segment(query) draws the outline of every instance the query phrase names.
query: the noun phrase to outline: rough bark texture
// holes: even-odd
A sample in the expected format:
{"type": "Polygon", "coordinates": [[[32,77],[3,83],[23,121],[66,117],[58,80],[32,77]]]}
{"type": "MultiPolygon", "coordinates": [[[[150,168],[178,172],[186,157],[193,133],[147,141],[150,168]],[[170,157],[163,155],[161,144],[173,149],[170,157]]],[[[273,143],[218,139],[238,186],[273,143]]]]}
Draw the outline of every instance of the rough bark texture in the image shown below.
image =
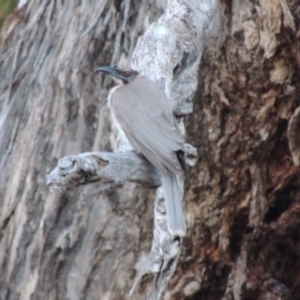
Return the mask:
{"type": "MultiPolygon", "coordinates": [[[[138,37],[163,10],[153,1],[115,1],[113,6],[110,1],[42,1],[32,0],[8,20],[2,32],[2,47],[0,57],[0,165],[1,169],[0,180],[0,299],[126,299],[134,277],[134,265],[138,256],[149,251],[151,241],[154,193],[129,182],[119,191],[113,186],[94,185],[65,192],[50,193],[45,185],[47,175],[61,157],[86,151],[109,150],[115,148],[106,102],[107,88],[112,81],[94,76],[92,71],[97,64],[124,64],[129,61],[138,37]]],[[[199,89],[194,101],[194,113],[187,118],[187,135],[190,142],[199,150],[199,163],[191,171],[191,186],[187,189],[185,200],[188,228],[178,266],[165,299],[299,299],[300,269],[300,233],[299,138],[300,134],[299,67],[300,7],[296,0],[224,1],[216,18],[213,33],[206,46],[199,71],[199,89]]],[[[147,278],[134,294],[132,299],[145,299],[147,278]]]]}
{"type": "MultiPolygon", "coordinates": [[[[94,74],[93,70],[97,65],[110,64],[128,65],[138,37],[162,11],[152,1],[114,1],[69,1],[31,1],[8,19],[2,34],[1,71],[1,140],[0,147],[1,165],[0,186],[1,196],[0,287],[2,299],[126,299],[133,281],[134,267],[138,253],[150,251],[154,193],[129,183],[121,190],[109,186],[103,191],[104,187],[95,185],[83,190],[74,189],[65,193],[50,193],[46,185],[46,176],[61,157],[86,151],[112,150],[114,140],[106,101],[108,88],[112,83],[109,78],[101,82],[101,77],[94,74]]],[[[146,291],[142,290],[135,294],[136,300],[144,296],[146,291]]]]}
{"type": "Polygon", "coordinates": [[[187,134],[198,150],[199,160],[191,175],[192,185],[186,195],[190,231],[184,243],[182,270],[185,274],[181,288],[189,281],[184,278],[196,281],[199,290],[193,299],[284,299],[300,299],[300,271],[299,225],[300,221],[299,148],[300,133],[299,128],[299,55],[299,29],[300,9],[298,1],[261,0],[259,1],[224,1],[216,20],[212,35],[204,51],[199,72],[199,86],[198,95],[194,101],[195,112],[188,118],[187,134]]]}

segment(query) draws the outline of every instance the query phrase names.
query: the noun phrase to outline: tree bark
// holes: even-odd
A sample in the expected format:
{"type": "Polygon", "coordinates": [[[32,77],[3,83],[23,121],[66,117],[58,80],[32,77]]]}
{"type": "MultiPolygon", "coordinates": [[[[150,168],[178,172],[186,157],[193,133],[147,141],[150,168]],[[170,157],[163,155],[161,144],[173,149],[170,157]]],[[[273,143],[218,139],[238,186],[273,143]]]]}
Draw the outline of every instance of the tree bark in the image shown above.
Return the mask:
{"type": "Polygon", "coordinates": [[[261,0],[259,1],[223,1],[211,34],[211,38],[207,41],[200,66],[198,95],[194,99],[194,113],[187,118],[187,132],[188,138],[198,150],[199,160],[195,168],[191,169],[191,186],[187,192],[186,199],[190,232],[183,243],[183,259],[188,256],[178,273],[184,272],[181,290],[188,286],[187,282],[193,280],[198,289],[193,299],[294,299],[300,298],[299,281],[299,253],[299,207],[300,196],[299,173],[299,83],[299,24],[300,10],[298,1],[275,1],[261,0]]]}
{"type": "MultiPolygon", "coordinates": [[[[109,79],[102,80],[92,72],[96,66],[106,64],[124,65],[129,62],[138,37],[163,10],[150,1],[125,1],[118,6],[118,2],[104,1],[83,2],[70,0],[66,1],[30,1],[7,20],[2,32],[1,73],[1,171],[0,179],[1,203],[0,289],[2,299],[126,299],[132,284],[136,259],[139,253],[148,251],[151,242],[153,193],[129,183],[119,190],[112,186],[95,185],[83,190],[74,189],[66,192],[49,193],[46,183],[46,176],[55,166],[60,157],[86,151],[109,150],[114,148],[114,134],[111,130],[110,117],[106,103],[108,89],[112,83],[109,79]]],[[[144,290],[135,294],[136,298],[144,297],[144,290]]]]}
{"type": "MultiPolygon", "coordinates": [[[[138,38],[162,13],[163,5],[158,1],[62,1],[31,0],[7,20],[2,31],[2,45],[0,57],[0,165],[1,169],[0,180],[0,299],[127,299],[135,274],[134,266],[139,256],[150,251],[152,233],[154,191],[129,182],[118,188],[110,182],[50,193],[46,185],[46,176],[56,165],[59,158],[89,151],[110,151],[116,148],[115,134],[111,127],[108,109],[105,104],[111,81],[94,75],[92,70],[98,65],[109,64],[128,65],[138,38]]],[[[200,65],[198,92],[194,100],[194,112],[186,118],[188,141],[198,149],[199,163],[190,171],[191,185],[187,187],[184,201],[188,227],[177,269],[164,299],[299,299],[300,236],[299,135],[300,123],[299,102],[299,29],[300,9],[296,0],[227,1],[223,0],[216,16],[211,36],[208,40],[200,65]]],[[[145,277],[131,299],[145,299],[151,278],[145,277]]]]}

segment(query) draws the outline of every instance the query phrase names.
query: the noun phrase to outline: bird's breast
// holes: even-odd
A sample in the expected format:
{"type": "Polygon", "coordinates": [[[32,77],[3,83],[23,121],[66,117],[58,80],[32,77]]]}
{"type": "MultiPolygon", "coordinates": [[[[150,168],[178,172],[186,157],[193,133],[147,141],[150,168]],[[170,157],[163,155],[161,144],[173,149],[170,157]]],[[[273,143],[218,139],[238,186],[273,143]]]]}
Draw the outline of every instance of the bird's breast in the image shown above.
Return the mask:
{"type": "Polygon", "coordinates": [[[114,110],[114,104],[112,101],[112,96],[115,91],[120,87],[118,86],[113,88],[112,88],[109,94],[108,99],[108,105],[111,111],[112,118],[113,122],[117,128],[122,140],[126,145],[126,147],[122,147],[122,149],[125,148],[124,151],[127,151],[134,150],[134,149],[130,143],[117,117],[114,110]]]}

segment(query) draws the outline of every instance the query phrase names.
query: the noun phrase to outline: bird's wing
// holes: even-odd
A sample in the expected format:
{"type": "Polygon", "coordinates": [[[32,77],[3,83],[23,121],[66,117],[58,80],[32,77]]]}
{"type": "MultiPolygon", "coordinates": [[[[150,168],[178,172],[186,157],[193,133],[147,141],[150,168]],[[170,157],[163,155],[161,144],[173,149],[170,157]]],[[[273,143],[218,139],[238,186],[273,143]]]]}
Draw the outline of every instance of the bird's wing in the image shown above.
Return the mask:
{"type": "Polygon", "coordinates": [[[129,141],[136,150],[142,152],[150,162],[162,171],[166,167],[173,172],[177,174],[181,172],[181,167],[179,163],[175,152],[183,148],[184,138],[179,129],[175,118],[173,114],[170,102],[158,85],[151,81],[145,77],[139,77],[131,83],[120,87],[112,94],[111,103],[111,107],[117,120],[123,129],[125,134],[129,141]]]}

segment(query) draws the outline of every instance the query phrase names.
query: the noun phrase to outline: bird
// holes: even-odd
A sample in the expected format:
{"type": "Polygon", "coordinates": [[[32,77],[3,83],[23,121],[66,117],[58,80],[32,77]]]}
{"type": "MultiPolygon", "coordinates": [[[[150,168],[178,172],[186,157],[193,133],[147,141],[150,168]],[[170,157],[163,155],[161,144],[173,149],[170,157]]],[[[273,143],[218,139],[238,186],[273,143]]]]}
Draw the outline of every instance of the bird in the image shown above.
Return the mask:
{"type": "Polygon", "coordinates": [[[113,121],[124,140],[128,142],[131,148],[135,151],[145,156],[160,172],[166,207],[167,223],[169,232],[176,236],[183,236],[186,231],[186,226],[179,189],[178,176],[188,173],[187,166],[184,157],[184,148],[185,139],[179,128],[178,123],[169,100],[160,86],[156,82],[152,81],[144,75],[132,69],[120,69],[114,66],[103,66],[95,68],[94,72],[100,72],[111,77],[118,85],[112,88],[108,96],[108,105],[111,111],[113,121]]]}

